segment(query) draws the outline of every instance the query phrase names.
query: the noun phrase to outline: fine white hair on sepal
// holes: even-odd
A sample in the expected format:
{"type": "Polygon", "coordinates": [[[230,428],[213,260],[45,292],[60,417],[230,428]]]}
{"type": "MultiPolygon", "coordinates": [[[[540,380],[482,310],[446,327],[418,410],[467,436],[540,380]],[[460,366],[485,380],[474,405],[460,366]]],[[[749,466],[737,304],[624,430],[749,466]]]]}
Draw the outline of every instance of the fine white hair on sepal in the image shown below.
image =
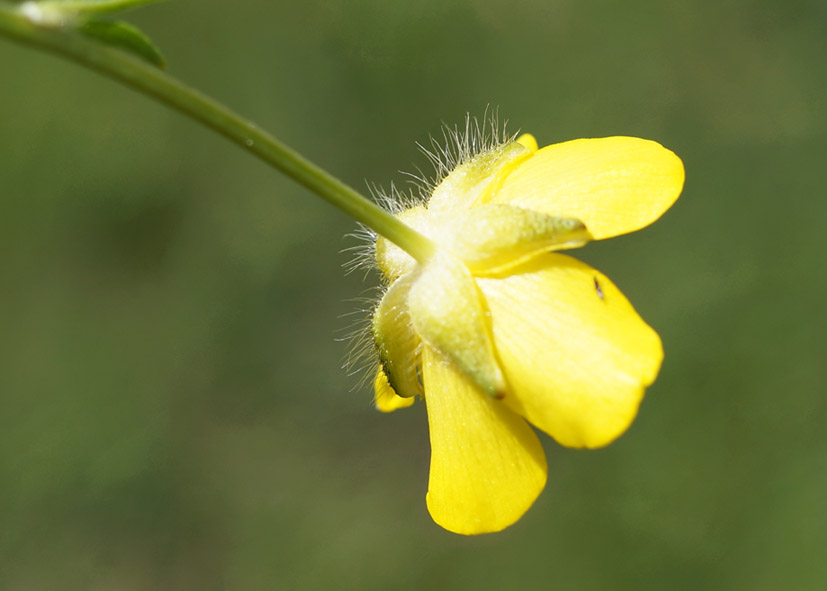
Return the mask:
{"type": "Polygon", "coordinates": [[[419,188],[424,200],[428,199],[436,187],[457,167],[468,162],[478,154],[491,150],[514,140],[518,134],[507,132],[507,120],[500,122],[498,110],[487,108],[482,118],[471,117],[470,113],[466,115],[464,126],[443,124],[441,130],[441,137],[431,136],[429,146],[417,143],[418,148],[429,160],[434,170],[432,177],[427,177],[420,172],[420,175],[408,174],[414,184],[419,188]]]}
{"type": "Polygon", "coordinates": [[[341,317],[351,319],[350,325],[340,330],[345,334],[336,340],[348,343],[342,366],[348,376],[357,376],[357,380],[352,389],[353,391],[361,389],[373,380],[379,367],[379,360],[375,346],[372,329],[372,316],[379,301],[386,290],[385,286],[375,286],[368,289],[360,296],[350,300],[357,308],[341,317]]]}
{"type": "Polygon", "coordinates": [[[357,228],[353,231],[345,235],[345,239],[354,239],[358,242],[356,245],[344,248],[339,252],[349,254],[350,258],[342,265],[346,275],[350,274],[357,271],[363,271],[364,275],[363,279],[366,279],[371,270],[375,268],[375,248],[374,246],[377,235],[374,231],[361,223],[357,223],[357,228]]]}
{"type": "Polygon", "coordinates": [[[391,182],[388,191],[383,186],[373,183],[369,185],[369,191],[374,200],[381,206],[392,214],[398,214],[411,207],[422,204],[425,200],[426,196],[410,188],[406,190],[399,189],[394,182],[391,182]]]}

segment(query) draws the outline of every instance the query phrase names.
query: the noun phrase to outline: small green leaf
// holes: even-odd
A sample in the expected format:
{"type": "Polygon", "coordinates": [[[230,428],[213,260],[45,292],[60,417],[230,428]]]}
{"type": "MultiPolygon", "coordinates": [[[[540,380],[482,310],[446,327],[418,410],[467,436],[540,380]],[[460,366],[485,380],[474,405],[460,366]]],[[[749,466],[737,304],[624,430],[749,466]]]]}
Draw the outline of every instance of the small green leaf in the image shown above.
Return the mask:
{"type": "Polygon", "coordinates": [[[165,0],[44,0],[36,3],[42,10],[63,12],[68,14],[83,15],[110,13],[159,2],[165,0]]]}
{"type": "Polygon", "coordinates": [[[77,25],[79,32],[106,45],[130,52],[135,55],[160,68],[166,68],[166,62],[160,51],[148,37],[137,28],[127,23],[119,21],[110,21],[91,19],[77,25]]]}

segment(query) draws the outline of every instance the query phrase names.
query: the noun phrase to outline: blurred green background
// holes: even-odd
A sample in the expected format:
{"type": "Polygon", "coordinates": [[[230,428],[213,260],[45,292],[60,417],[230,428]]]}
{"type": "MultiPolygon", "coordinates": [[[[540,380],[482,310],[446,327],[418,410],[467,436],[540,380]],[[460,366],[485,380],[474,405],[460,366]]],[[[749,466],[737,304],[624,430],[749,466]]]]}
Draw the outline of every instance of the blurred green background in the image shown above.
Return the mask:
{"type": "Polygon", "coordinates": [[[543,435],[551,468],[548,488],[523,520],[501,534],[466,539],[434,526],[424,504],[429,452],[424,405],[384,417],[371,408],[371,392],[342,369],[346,335],[377,278],[343,274],[353,223],[320,200],[218,137],[156,103],[70,63],[0,40],[0,588],[13,590],[264,589],[822,589],[827,576],[827,290],[825,222],[827,218],[827,4],[824,0],[644,1],[371,0],[300,2],[176,0],[127,15],[161,45],[173,73],[248,116],[359,190],[368,181],[405,183],[398,171],[427,165],[413,143],[495,105],[512,130],[532,131],[543,144],[580,137],[622,134],[655,139],[680,154],[688,170],[684,195],[662,220],[644,231],[590,246],[576,254],[612,277],[665,342],[666,361],[631,430],[606,450],[565,450],[543,435]]]}

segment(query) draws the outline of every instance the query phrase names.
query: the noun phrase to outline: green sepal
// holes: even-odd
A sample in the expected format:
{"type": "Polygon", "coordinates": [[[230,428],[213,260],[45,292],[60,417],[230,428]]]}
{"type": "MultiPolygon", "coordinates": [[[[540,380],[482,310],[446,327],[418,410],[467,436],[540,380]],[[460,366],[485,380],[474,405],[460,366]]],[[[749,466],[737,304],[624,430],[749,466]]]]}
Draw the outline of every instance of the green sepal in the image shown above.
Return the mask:
{"type": "Polygon", "coordinates": [[[143,59],[151,64],[163,69],[166,65],[166,61],[158,48],[147,36],[134,26],[121,21],[111,21],[96,19],[90,19],[79,24],[77,30],[84,35],[108,46],[123,50],[143,59]]]}
{"type": "Polygon", "coordinates": [[[426,264],[411,288],[407,301],[410,317],[415,331],[424,342],[452,360],[461,371],[484,392],[494,398],[503,398],[506,394],[505,379],[498,362],[490,330],[490,317],[479,289],[468,269],[458,258],[444,254],[438,254],[426,264]]]}
{"type": "Polygon", "coordinates": [[[443,242],[450,251],[461,259],[475,275],[494,274],[521,263],[536,255],[551,251],[579,247],[593,239],[583,222],[574,218],[558,217],[506,204],[495,203],[476,206],[451,219],[451,228],[445,232],[443,242]]]}
{"type": "Polygon", "coordinates": [[[372,329],[374,340],[383,370],[390,386],[399,397],[408,398],[423,393],[420,372],[420,356],[421,342],[414,330],[407,304],[407,299],[416,274],[411,273],[396,280],[386,292],[373,314],[372,321],[372,329]]]}
{"type": "Polygon", "coordinates": [[[444,178],[434,190],[428,202],[428,207],[433,210],[447,210],[451,212],[471,207],[480,203],[485,203],[490,195],[494,192],[508,173],[521,162],[533,155],[529,149],[515,141],[481,152],[468,161],[460,164],[444,178]]]}

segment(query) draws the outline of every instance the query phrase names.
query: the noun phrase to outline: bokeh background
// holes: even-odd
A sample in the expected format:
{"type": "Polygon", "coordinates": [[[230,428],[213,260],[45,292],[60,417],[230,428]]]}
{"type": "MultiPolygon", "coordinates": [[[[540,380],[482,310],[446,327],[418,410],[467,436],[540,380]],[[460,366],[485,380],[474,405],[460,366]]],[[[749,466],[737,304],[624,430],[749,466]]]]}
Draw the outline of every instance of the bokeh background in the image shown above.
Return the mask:
{"type": "Polygon", "coordinates": [[[405,183],[400,171],[428,165],[413,143],[491,107],[544,144],[580,137],[622,134],[656,139],[682,156],[688,175],[683,197],[657,224],[641,232],[590,246],[576,254],[611,276],[665,341],[666,361],[631,430],[613,445],[597,452],[565,450],[543,435],[551,468],[548,487],[526,517],[503,533],[466,539],[434,526],[424,506],[429,452],[424,405],[384,417],[372,409],[370,391],[342,369],[347,335],[377,278],[343,273],[353,222],[299,187],[210,132],[144,97],[68,62],[0,40],[0,588],[13,590],[274,589],[823,589],[827,575],[827,238],[827,26],[825,0],[642,1],[368,0],[303,2],[175,0],[128,14],[164,48],[171,72],[255,120],[301,152],[360,190],[368,181],[405,183]]]}

